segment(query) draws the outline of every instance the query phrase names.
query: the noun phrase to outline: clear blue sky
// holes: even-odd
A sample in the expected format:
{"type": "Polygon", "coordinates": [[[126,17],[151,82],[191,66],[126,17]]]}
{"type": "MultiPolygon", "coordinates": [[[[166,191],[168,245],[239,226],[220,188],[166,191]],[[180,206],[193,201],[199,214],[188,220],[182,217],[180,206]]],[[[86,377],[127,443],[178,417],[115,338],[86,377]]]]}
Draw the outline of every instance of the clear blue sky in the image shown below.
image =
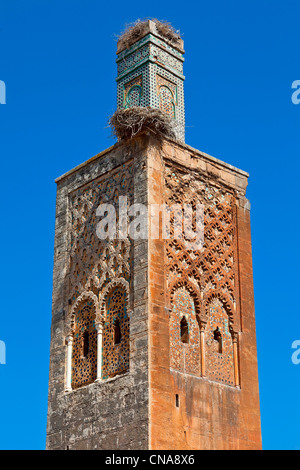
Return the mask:
{"type": "Polygon", "coordinates": [[[300,365],[292,364],[292,341],[300,339],[299,292],[299,201],[300,105],[291,103],[292,81],[300,79],[299,53],[300,0],[265,0],[157,1],[105,2],[98,0],[0,0],[0,78],[7,86],[7,105],[0,105],[1,213],[2,304],[0,318],[0,339],[6,343],[7,363],[0,366],[0,449],[44,449],[45,443],[50,335],[56,178],[112,144],[106,118],[116,109],[115,35],[123,29],[125,24],[138,18],[153,17],[169,21],[183,33],[186,52],[185,60],[186,143],[249,172],[250,177],[247,195],[251,199],[254,275],[262,426],[263,449],[300,449],[299,412],[300,365]]]}

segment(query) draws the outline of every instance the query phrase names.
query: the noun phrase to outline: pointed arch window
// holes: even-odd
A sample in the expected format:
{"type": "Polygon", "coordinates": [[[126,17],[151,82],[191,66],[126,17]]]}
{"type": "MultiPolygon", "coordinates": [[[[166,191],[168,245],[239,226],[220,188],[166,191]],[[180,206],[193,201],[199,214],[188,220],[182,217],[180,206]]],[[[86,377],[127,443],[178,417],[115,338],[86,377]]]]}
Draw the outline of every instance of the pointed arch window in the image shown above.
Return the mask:
{"type": "Polygon", "coordinates": [[[129,368],[129,318],[127,310],[127,293],[122,285],[117,285],[109,290],[106,297],[105,306],[106,314],[103,336],[103,378],[113,377],[116,375],[126,372],[129,368]]]}
{"type": "Polygon", "coordinates": [[[170,367],[185,373],[190,373],[194,375],[200,376],[200,329],[196,314],[194,298],[185,286],[178,286],[174,291],[172,298],[172,307],[169,319],[169,329],[170,333],[169,337],[170,351],[170,367]]]}
{"type": "Polygon", "coordinates": [[[74,389],[86,385],[95,381],[97,376],[97,331],[95,325],[96,312],[94,302],[86,300],[79,305],[74,317],[74,330],[72,354],[72,388],[74,389]]]}
{"type": "Polygon", "coordinates": [[[230,326],[230,317],[228,311],[221,298],[215,296],[210,302],[207,307],[208,315],[208,320],[205,332],[205,376],[211,380],[230,385],[235,385],[234,357],[233,342],[230,326]]]}

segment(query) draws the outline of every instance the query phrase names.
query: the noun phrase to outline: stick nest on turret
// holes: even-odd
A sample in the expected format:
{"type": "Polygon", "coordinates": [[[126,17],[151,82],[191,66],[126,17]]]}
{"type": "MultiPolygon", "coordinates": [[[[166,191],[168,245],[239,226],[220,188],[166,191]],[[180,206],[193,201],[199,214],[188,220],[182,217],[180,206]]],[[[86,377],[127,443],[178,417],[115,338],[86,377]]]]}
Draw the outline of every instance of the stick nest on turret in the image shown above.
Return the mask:
{"type": "Polygon", "coordinates": [[[152,131],[159,139],[164,137],[176,140],[176,136],[174,130],[176,123],[173,118],[159,109],[148,107],[132,107],[130,108],[117,110],[109,119],[109,124],[112,130],[112,135],[117,137],[118,141],[122,141],[130,139],[142,131],[152,131]]]}
{"type": "MultiPolygon", "coordinates": [[[[128,48],[142,37],[144,36],[146,28],[147,28],[148,20],[144,20],[138,19],[137,21],[131,24],[127,25],[125,31],[119,35],[118,39],[119,49],[126,49],[128,48]]],[[[168,22],[159,20],[154,18],[150,20],[155,23],[158,34],[167,39],[170,43],[175,45],[181,37],[179,31],[176,31],[172,25],[168,22]]]]}

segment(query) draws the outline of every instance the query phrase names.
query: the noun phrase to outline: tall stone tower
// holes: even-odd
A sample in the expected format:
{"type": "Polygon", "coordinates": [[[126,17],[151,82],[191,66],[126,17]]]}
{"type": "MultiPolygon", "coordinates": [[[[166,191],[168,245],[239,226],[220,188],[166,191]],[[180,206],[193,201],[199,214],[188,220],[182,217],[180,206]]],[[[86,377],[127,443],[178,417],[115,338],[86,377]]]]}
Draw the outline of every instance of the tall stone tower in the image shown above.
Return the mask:
{"type": "Polygon", "coordinates": [[[184,144],[184,114],[182,65],[183,41],[168,35],[158,22],[145,22],[140,34],[128,43],[120,40],[118,46],[118,108],[149,106],[158,108],[172,116],[177,130],[177,139],[158,138],[151,132],[145,131],[126,141],[121,141],[57,179],[57,195],[49,390],[47,449],[261,449],[261,442],[250,226],[250,205],[245,195],[249,174],[184,144]],[[163,236],[162,224],[152,212],[152,208],[196,206],[199,202],[204,212],[204,242],[202,247],[191,247],[184,236],[175,238],[174,215],[170,218],[170,237],[163,236]],[[131,208],[146,209],[146,233],[132,237],[129,231],[116,231],[114,237],[99,237],[99,222],[111,207],[115,207],[116,228],[133,219],[131,208]],[[120,206],[124,199],[127,212],[120,206]]]}

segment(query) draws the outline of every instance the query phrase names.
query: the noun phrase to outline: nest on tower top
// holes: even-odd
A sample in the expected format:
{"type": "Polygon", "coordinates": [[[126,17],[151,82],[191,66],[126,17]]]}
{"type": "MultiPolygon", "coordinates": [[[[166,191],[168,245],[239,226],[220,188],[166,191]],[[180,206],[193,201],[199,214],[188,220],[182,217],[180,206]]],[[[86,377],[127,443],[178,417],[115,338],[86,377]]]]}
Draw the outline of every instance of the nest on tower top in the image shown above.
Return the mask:
{"type": "MultiPolygon", "coordinates": [[[[141,38],[147,33],[149,20],[138,20],[132,24],[128,25],[125,30],[118,38],[118,46],[119,50],[128,48],[141,38]]],[[[158,34],[168,40],[172,44],[176,45],[179,39],[181,39],[179,32],[175,30],[173,26],[168,22],[155,19],[150,20],[155,23],[156,29],[158,34]]]]}
{"type": "Polygon", "coordinates": [[[149,131],[154,133],[160,139],[165,137],[176,140],[176,135],[174,131],[176,124],[173,118],[159,109],[148,107],[129,107],[131,108],[117,110],[109,119],[109,124],[112,130],[112,135],[117,137],[118,141],[124,141],[132,138],[139,133],[143,131],[149,131]]]}

